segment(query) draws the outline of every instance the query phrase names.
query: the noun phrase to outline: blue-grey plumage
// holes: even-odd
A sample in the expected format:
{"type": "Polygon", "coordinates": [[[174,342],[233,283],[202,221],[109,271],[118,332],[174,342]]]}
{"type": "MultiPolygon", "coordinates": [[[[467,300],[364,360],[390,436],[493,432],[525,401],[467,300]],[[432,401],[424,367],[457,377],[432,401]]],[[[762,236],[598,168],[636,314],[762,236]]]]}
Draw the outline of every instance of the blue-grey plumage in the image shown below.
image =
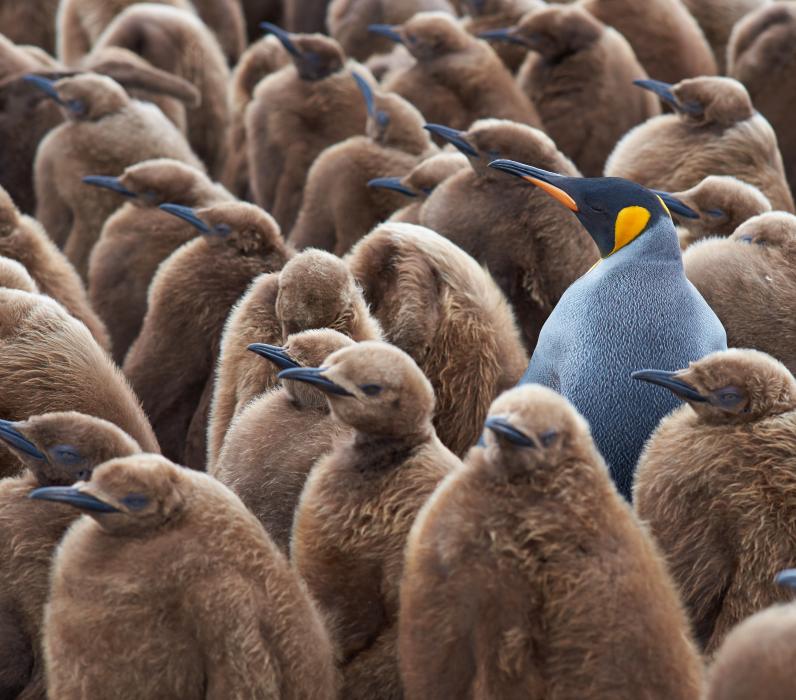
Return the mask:
{"type": "MultiPolygon", "coordinates": [[[[629,500],[635,466],[643,445],[662,417],[679,405],[677,397],[631,379],[631,372],[651,367],[675,371],[708,354],[726,348],[726,333],[719,319],[685,275],[674,225],[659,195],[627,181],[598,178],[564,178],[539,171],[522,175],[537,185],[537,173],[543,173],[570,197],[568,205],[577,214],[602,251],[604,259],[567,289],[543,327],[528,368],[520,383],[539,383],[556,390],[572,402],[591,424],[593,436],[609,466],[619,491],[629,500]],[[595,230],[603,219],[611,223],[600,231],[595,230]]],[[[517,164],[502,167],[498,161],[495,166],[518,175],[517,164]]]]}

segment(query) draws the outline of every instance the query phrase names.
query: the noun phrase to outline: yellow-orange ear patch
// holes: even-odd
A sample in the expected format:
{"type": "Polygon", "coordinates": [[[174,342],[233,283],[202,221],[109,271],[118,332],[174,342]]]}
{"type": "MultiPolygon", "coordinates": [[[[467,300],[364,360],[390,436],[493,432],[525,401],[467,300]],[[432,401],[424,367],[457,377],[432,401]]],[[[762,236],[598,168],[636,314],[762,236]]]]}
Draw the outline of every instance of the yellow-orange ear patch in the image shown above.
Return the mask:
{"type": "Polygon", "coordinates": [[[651,213],[646,208],[639,206],[630,206],[622,209],[617,216],[615,224],[615,242],[614,247],[609,255],[614,253],[622,248],[632,241],[642,233],[651,217],[651,213]]]}

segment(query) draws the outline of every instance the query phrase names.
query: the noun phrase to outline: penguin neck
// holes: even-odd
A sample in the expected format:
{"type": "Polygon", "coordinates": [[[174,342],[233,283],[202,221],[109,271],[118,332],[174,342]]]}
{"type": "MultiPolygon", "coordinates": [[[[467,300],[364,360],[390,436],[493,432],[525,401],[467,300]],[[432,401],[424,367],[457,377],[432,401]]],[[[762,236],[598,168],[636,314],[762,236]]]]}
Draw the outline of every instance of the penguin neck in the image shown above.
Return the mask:
{"type": "Polygon", "coordinates": [[[682,271],[683,267],[680,246],[674,226],[669,219],[660,219],[654,223],[638,237],[630,243],[614,253],[600,260],[599,268],[607,269],[627,264],[652,263],[676,264],[682,271]]]}

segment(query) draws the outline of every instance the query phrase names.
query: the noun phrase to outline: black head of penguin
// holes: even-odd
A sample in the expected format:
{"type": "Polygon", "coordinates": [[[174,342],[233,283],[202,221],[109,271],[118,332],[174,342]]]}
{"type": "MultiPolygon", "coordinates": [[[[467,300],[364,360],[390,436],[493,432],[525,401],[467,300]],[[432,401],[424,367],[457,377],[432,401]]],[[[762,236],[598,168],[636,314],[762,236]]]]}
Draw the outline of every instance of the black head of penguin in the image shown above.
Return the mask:
{"type": "Polygon", "coordinates": [[[580,178],[564,176],[510,160],[499,159],[489,163],[492,167],[522,178],[541,189],[572,211],[579,219],[598,247],[601,257],[605,258],[623,248],[662,220],[667,221],[674,231],[671,221],[671,212],[687,218],[697,218],[698,214],[670,194],[648,189],[636,183],[620,178],[580,178]]]}

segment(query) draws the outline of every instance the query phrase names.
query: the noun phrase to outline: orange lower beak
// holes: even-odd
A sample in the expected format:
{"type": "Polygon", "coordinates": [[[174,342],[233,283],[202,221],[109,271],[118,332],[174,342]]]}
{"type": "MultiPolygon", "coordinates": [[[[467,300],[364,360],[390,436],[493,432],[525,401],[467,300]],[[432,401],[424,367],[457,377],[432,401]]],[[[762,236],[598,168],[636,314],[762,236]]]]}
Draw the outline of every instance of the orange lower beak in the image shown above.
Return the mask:
{"type": "Polygon", "coordinates": [[[525,180],[538,187],[554,198],[573,212],[578,212],[578,206],[571,196],[561,189],[551,184],[531,176],[523,176],[525,180]]]}

